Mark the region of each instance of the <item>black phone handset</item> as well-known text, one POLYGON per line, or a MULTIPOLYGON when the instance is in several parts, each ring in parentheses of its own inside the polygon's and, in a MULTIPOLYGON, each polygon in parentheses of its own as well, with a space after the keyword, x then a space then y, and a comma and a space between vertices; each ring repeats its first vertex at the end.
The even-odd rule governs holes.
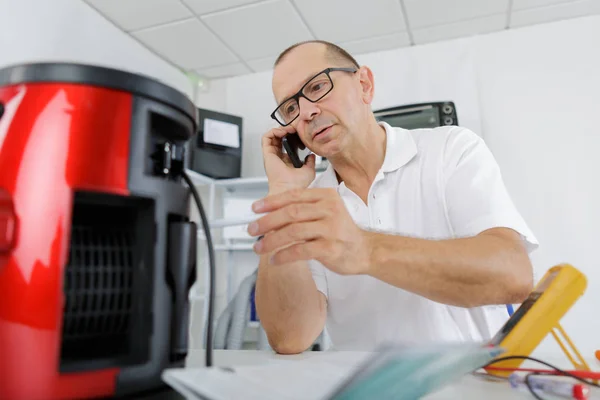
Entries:
POLYGON ((306 148, 305 146, 296 133, 292 133, 286 135, 282 140, 283 145, 293 164, 295 168, 300 168, 304 165, 300 157, 298 151, 300 149, 304 150, 306 148))

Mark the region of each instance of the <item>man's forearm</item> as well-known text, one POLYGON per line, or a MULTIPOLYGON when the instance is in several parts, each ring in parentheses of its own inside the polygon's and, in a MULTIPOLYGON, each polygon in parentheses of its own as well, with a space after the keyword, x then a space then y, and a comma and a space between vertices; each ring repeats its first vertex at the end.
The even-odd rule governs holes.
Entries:
POLYGON ((515 232, 503 230, 500 234, 486 232, 471 238, 436 241, 403 237, 370 232, 366 232, 370 255, 370 261, 367 274, 395 286, 445 304, 468 307, 490 304, 520 303, 531 290, 533 281, 531 264, 524 248, 515 232))
POLYGON ((323 296, 317 289, 307 263, 302 261, 276 266, 269 265, 268 260, 269 256, 261 256, 256 288, 256 299, 257 309, 261 322, 267 333, 271 346, 279 353, 295 353, 303 351, 309 346, 320 333, 325 323, 326 312, 323 296))

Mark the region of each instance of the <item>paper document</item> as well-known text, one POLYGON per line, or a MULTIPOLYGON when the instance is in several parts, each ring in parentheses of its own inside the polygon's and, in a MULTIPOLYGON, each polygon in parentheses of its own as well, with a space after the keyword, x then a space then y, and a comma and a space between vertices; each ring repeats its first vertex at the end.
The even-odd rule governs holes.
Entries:
POLYGON ((351 374, 356 366, 350 363, 345 365, 326 362, 319 362, 311 360, 279 361, 266 365, 237 367, 231 372, 221 368, 211 368, 177 369, 167 370, 163 376, 165 381, 181 393, 190 399, 215 400, 296 400, 325 399, 339 384, 343 379, 351 374))
POLYGON ((328 357, 327 352, 323 352, 323 356, 300 360, 285 360, 273 359, 267 365, 235 367, 229 370, 218 367, 207 368, 169 369, 163 373, 163 380, 189 399, 200 400, 341 400, 386 399, 405 400, 419 398, 466 374, 479 368, 501 353, 500 349, 471 344, 458 345, 429 346, 424 348, 412 347, 387 346, 370 355, 342 362, 328 357))
POLYGON ((265 215, 267 214, 265 213, 261 214, 252 214, 240 216, 235 216, 230 218, 218 219, 213 220, 209 222, 209 226, 214 229, 215 228, 231 227, 232 226, 247 225, 265 215))

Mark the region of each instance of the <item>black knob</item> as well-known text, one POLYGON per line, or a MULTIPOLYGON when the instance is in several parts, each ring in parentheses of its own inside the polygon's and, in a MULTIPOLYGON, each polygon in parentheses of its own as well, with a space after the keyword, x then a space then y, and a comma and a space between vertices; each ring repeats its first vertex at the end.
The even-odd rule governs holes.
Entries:
POLYGON ((449 104, 447 104, 443 106, 443 113, 448 115, 452 113, 453 111, 453 107, 449 104))
POLYGON ((1 102, 0 104, 0 118, 1 118, 4 112, 4 106, 1 102))

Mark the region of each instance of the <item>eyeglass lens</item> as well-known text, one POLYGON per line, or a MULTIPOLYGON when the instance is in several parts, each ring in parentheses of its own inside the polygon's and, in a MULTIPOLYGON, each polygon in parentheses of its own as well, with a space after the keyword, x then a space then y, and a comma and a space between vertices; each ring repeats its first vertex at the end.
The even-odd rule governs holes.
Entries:
MULTIPOLYGON (((332 83, 327 74, 323 73, 318 75, 306 84, 301 92, 306 98, 312 102, 316 102, 326 95, 332 88, 332 83)), ((300 109, 298 101, 296 98, 291 98, 280 105, 277 110, 276 115, 280 122, 287 124, 298 116, 300 109)))

